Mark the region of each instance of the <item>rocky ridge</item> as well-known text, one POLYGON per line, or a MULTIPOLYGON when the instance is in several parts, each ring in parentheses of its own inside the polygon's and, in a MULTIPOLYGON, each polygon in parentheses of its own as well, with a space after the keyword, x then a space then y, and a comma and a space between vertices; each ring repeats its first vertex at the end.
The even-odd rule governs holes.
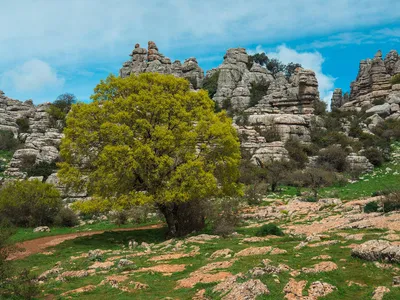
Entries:
POLYGON ((373 59, 362 60, 360 63, 358 73, 356 80, 351 83, 351 89, 350 94, 342 94, 341 89, 336 89, 333 94, 332 101, 332 108, 339 108, 345 111, 354 111, 359 112, 363 110, 367 113, 373 115, 375 114, 384 118, 390 117, 397 120, 400 116, 400 85, 391 83, 392 76, 400 73, 400 58, 397 51, 391 50, 383 60, 380 49, 375 55, 373 59))

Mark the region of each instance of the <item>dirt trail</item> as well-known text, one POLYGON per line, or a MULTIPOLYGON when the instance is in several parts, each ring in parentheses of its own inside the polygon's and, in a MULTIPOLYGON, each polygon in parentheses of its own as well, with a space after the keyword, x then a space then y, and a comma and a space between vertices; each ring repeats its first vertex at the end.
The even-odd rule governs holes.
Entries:
POLYGON ((21 250, 25 249, 25 251, 18 251, 11 254, 6 260, 15 260, 24 258, 33 254, 40 253, 44 251, 47 248, 55 246, 65 241, 74 239, 79 237, 90 236, 94 235, 101 234, 107 231, 115 232, 122 231, 131 231, 152 229, 159 228, 163 227, 163 224, 158 224, 154 225, 149 225, 140 227, 132 228, 121 228, 110 230, 93 231, 73 233, 51 236, 44 237, 26 241, 15 244, 16 247, 21 249, 21 250))

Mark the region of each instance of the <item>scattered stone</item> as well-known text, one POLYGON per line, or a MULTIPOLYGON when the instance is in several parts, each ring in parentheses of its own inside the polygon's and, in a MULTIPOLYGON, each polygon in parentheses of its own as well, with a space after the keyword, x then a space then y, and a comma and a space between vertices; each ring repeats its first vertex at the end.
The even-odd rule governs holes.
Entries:
POLYGON ((311 299, 317 299, 321 297, 324 297, 331 293, 338 288, 330 284, 323 282, 317 281, 312 283, 308 290, 308 294, 311 299))
POLYGON ((158 261, 173 260, 182 258, 187 257, 192 257, 200 253, 196 252, 191 252, 189 253, 180 253, 166 254, 158 256, 155 256, 149 259, 149 261, 158 261))
POLYGON ((286 254, 287 252, 287 250, 282 249, 278 248, 274 248, 269 254, 271 255, 286 254))
POLYGON ((118 263, 118 267, 121 267, 119 268, 123 267, 130 266, 134 264, 131 260, 125 259, 120 259, 120 261, 118 263))
POLYGON ((290 300, 301 299, 303 294, 303 290, 305 287, 307 283, 308 282, 304 280, 300 281, 296 281, 295 279, 291 278, 287 284, 285 286, 283 290, 286 299, 290 300))
POLYGON ((268 246, 264 246, 266 247, 252 247, 244 249, 235 254, 235 257, 239 257, 257 255, 261 255, 269 253, 272 249, 272 247, 268 246))
POLYGON ((49 227, 47 226, 40 226, 35 228, 34 229, 33 231, 34 233, 39 232, 49 232, 51 231, 49 227))
POLYGON ((302 268, 302 272, 307 273, 312 273, 329 272, 338 269, 338 266, 334 263, 329 261, 325 261, 315 265, 311 268, 302 268))
POLYGON ((246 243, 261 242, 267 241, 271 238, 269 237, 248 237, 250 238, 246 238, 242 239, 242 242, 246 243))
POLYGON ((233 274, 229 273, 231 272, 219 272, 211 274, 198 272, 195 272, 190 275, 190 277, 179 280, 178 281, 177 289, 182 288, 190 288, 194 287, 197 283, 209 283, 222 281, 233 274))
POLYGON ((393 283, 392 281, 393 287, 400 287, 400 276, 397 276, 393 277, 393 283))
POLYGON ((391 290, 384 286, 378 286, 374 291, 371 299, 374 300, 382 300, 385 294, 391 292, 389 291, 391 290))
POLYGON ((218 250, 211 254, 210 259, 223 258, 230 258, 232 256, 233 252, 231 249, 220 249, 222 250, 218 250))
POLYGON ((185 270, 185 265, 183 264, 159 264, 161 265, 157 265, 149 267, 142 268, 134 272, 146 272, 151 271, 163 273, 170 273, 181 272, 185 270))
POLYGON ((130 280, 129 285, 134 287, 132 288, 135 290, 141 290, 149 288, 150 287, 146 284, 141 283, 139 282, 131 281, 130 280))
POLYGON ((324 260, 331 259, 331 256, 327 255, 318 255, 320 256, 316 256, 311 259, 313 260, 324 260))
POLYGON ((201 234, 199 235, 190 237, 186 239, 186 242, 199 243, 205 243, 203 242, 213 240, 215 239, 219 239, 220 237, 216 235, 201 234))
POLYGON ((137 247, 138 245, 139 244, 135 241, 134 240, 130 240, 128 244, 128 248, 131 250, 137 247))
POLYGON ((208 300, 210 299, 205 296, 206 290, 204 289, 202 289, 200 290, 196 293, 192 299, 193 300, 208 300))
POLYGON ((86 286, 72 290, 62 293, 61 296, 65 296, 63 297, 73 294, 78 294, 91 291, 95 289, 97 287, 94 285, 88 285, 86 286))
POLYGON ((111 268, 113 265, 114 267, 114 263, 110 261, 102 262, 96 261, 95 263, 90 266, 89 265, 89 269, 107 269, 107 270, 111 268))
POLYGON ((221 299, 224 300, 229 300, 250 299, 256 299, 258 296, 263 295, 268 295, 270 292, 267 287, 267 286, 263 284, 260 280, 256 279, 252 279, 243 283, 233 285, 233 286, 230 292, 221 299))
POLYGON ((352 256, 359 257, 359 258, 371 261, 379 261, 379 260, 391 262, 395 262, 400 263, 400 245, 395 245, 388 241, 384 240, 371 240, 359 245, 352 249, 352 256))
POLYGON ((337 240, 332 240, 328 241, 325 241, 313 244, 308 244, 308 247, 315 248, 313 247, 328 246, 333 245, 339 243, 339 241, 337 240))
POLYGON ((356 286, 363 287, 367 287, 367 285, 365 284, 352 281, 347 280, 346 283, 347 281, 347 286, 351 287, 351 286, 355 285, 356 286))

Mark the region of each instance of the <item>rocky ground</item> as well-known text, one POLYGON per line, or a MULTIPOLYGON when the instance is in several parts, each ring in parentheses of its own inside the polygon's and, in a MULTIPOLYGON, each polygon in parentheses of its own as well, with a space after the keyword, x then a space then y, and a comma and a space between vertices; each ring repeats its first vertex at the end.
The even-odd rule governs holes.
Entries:
POLYGON ((243 226, 234 234, 226 238, 204 233, 181 239, 163 240, 163 230, 159 228, 137 231, 111 232, 69 240, 42 253, 32 255, 15 263, 30 268, 38 275, 44 299, 108 299, 112 297, 118 299, 205 299, 400 299, 400 212, 366 214, 362 212, 363 205, 377 198, 368 198, 343 203, 338 199, 322 199, 316 203, 301 202, 295 199, 265 201, 263 206, 250 207, 243 211, 243 226), (284 237, 271 236, 259 237, 254 234, 263 223, 277 223, 286 232, 284 237))

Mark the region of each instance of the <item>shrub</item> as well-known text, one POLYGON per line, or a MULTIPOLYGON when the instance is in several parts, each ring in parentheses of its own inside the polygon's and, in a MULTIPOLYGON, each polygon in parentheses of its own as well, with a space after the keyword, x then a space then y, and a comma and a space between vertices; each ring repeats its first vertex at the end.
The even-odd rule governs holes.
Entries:
POLYGON ((56 169, 57 169, 56 162, 51 162, 51 163, 42 161, 38 164, 34 164, 32 167, 28 168, 25 170, 27 173, 28 177, 37 176, 43 176, 45 181, 51 174, 53 174, 56 169))
POLYGON ((317 164, 321 167, 327 168, 329 169, 331 168, 339 172, 343 172, 347 169, 348 165, 346 160, 347 154, 340 147, 333 145, 327 148, 320 151, 317 160, 317 164))
POLYGON ((36 155, 32 154, 28 154, 21 157, 21 159, 20 166, 21 170, 25 171, 28 170, 33 167, 36 161, 36 155))
POLYGON ((37 226, 50 225, 54 223, 54 218, 61 209, 62 203, 59 191, 52 185, 44 183, 35 180, 33 181, 15 181, 7 183, 0 191, 0 213, 1 219, 6 219, 16 226, 37 226))
POLYGON ((90 218, 97 215, 110 211, 112 208, 112 204, 109 200, 103 199, 96 197, 94 197, 90 200, 84 201, 77 201, 71 204, 71 209, 81 215, 85 218, 90 218))
POLYGON ((250 99, 249 106, 247 107, 252 107, 256 106, 263 97, 264 96, 265 96, 268 90, 269 86, 270 83, 263 80, 261 82, 255 83, 256 82, 251 83, 250 95, 250 99))
POLYGON ((390 194, 392 192, 389 190, 378 190, 380 191, 376 191, 371 194, 372 197, 381 196, 386 196, 390 194))
POLYGON ((318 198, 318 190, 323 187, 329 186, 335 182, 335 173, 323 169, 317 168, 307 168, 298 175, 297 181, 300 186, 307 187, 311 189, 313 193, 313 197, 317 202, 318 198))
POLYGON ((144 205, 133 207, 127 211, 128 217, 128 221, 129 223, 140 224, 148 222, 151 218, 149 215, 157 213, 157 211, 153 206, 146 204, 148 205, 144 205))
POLYGON ((314 112, 315 115, 325 115, 326 113, 327 106, 326 102, 319 100, 315 100, 313 104, 314 112))
POLYGON ((30 126, 29 123, 29 119, 27 118, 20 118, 16 120, 16 122, 19 128, 19 130, 21 133, 25 133, 29 131, 30 126))
POLYGON ((371 163, 375 166, 380 166, 382 165, 384 161, 384 157, 383 156, 382 151, 377 148, 370 147, 363 151, 363 154, 369 161, 371 163))
POLYGON ((391 82, 394 86, 394 84, 400 84, 400 73, 395 75, 391 78, 391 82))
POLYGON ((265 167, 267 171, 267 182, 270 184, 272 193, 273 192, 275 192, 280 184, 284 182, 283 181, 287 179, 288 175, 288 173, 292 168, 293 167, 291 163, 287 161, 281 160, 283 161, 274 161, 266 165, 265 167))
POLYGON ((379 208, 378 203, 379 202, 374 201, 370 201, 372 202, 369 202, 365 205, 363 210, 364 210, 365 213, 377 212, 379 208))
POLYGON ((208 221, 214 233, 220 235, 225 236, 233 232, 235 228, 238 224, 240 220, 240 216, 239 211, 242 201, 239 197, 226 197, 224 198, 216 199, 204 202, 203 209, 205 209, 205 214, 208 221))
POLYGON ((249 115, 242 112, 242 113, 237 114, 236 118, 235 123, 240 126, 245 126, 249 124, 248 119, 249 119, 249 115))
POLYGON ((247 186, 246 188, 244 197, 249 205, 256 205, 261 203, 262 199, 266 194, 268 190, 268 185, 264 182, 259 182, 259 183, 247 186))
POLYGON ((260 136, 264 137, 267 143, 268 143, 281 140, 281 136, 280 135, 277 126, 274 124, 273 123, 270 127, 263 130, 258 126, 257 125, 254 129, 258 132, 260 136))
POLYGON ((276 224, 270 223, 269 224, 265 224, 258 229, 256 233, 257 236, 276 235, 274 236, 283 236, 284 234, 280 227, 279 228, 276 224))
POLYGON ((302 201, 307 202, 312 202, 314 203, 318 201, 318 198, 317 198, 313 196, 310 196, 303 198, 302 201))
MULTIPOLYGON (((266 181, 268 176, 267 173, 268 173, 266 169, 256 165, 253 163, 248 159, 242 159, 239 167, 240 175, 239 181, 245 185, 249 185, 258 184, 259 182, 266 181)), ((244 156, 243 154, 242 157, 244 156)))
POLYGON ((389 195, 385 196, 386 197, 382 200, 383 208, 383 209, 385 213, 393 211, 399 211, 400 209, 400 191, 392 191, 389 195))
POLYGON ((10 151, 14 151, 17 147, 18 145, 18 141, 14 138, 14 134, 10 131, 4 130, 0 130, 0 150, 10 151))
POLYGON ((111 217, 111 221, 118 226, 124 225, 127 223, 128 219, 128 215, 126 211, 122 210, 118 211, 113 211, 111 217))
POLYGON ((59 226, 66 227, 73 227, 78 225, 79 223, 78 217, 77 216, 74 211, 69 208, 65 207, 63 208, 61 208, 54 220, 54 224, 59 226))
POLYGON ((59 95, 56 100, 52 103, 47 111, 50 117, 50 120, 52 124, 52 126, 56 126, 57 122, 57 121, 61 121, 62 126, 65 127, 66 123, 65 124, 65 119, 72 105, 73 104, 77 102, 76 96, 70 93, 65 93, 60 95, 59 95))
POLYGON ((308 161, 307 151, 305 146, 297 139, 291 137, 290 139, 286 141, 285 146, 285 148, 288 152, 291 159, 299 168, 303 168, 308 161))
POLYGON ((202 88, 208 92, 210 98, 213 98, 217 90, 218 85, 218 81, 220 72, 221 71, 217 70, 210 76, 205 78, 203 82, 203 86, 202 88))

